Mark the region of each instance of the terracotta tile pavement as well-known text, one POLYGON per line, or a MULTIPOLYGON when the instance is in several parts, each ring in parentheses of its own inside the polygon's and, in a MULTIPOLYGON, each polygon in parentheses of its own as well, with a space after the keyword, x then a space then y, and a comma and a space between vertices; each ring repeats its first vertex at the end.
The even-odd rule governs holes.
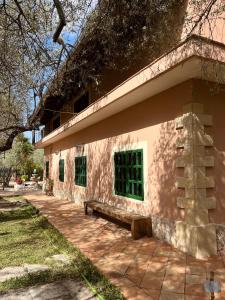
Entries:
POLYGON ((64 236, 84 253, 111 282, 118 287, 127 299, 132 300, 198 300, 211 299, 210 295, 203 291, 203 283, 208 277, 211 270, 215 272, 215 279, 221 282, 222 292, 216 295, 215 299, 225 300, 225 251, 214 257, 200 261, 177 250, 165 243, 152 238, 145 237, 135 241, 131 239, 131 235, 128 230, 106 220, 100 217, 91 215, 85 216, 83 208, 78 206, 71 202, 39 194, 25 195, 26 198, 35 205, 64 236))

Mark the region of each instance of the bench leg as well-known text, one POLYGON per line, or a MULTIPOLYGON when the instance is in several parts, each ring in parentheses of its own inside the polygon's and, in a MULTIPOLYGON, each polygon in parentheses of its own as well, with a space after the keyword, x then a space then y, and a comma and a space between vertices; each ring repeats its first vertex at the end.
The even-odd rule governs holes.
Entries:
POLYGON ((148 219, 133 220, 131 226, 131 230, 132 238, 134 239, 138 239, 146 235, 149 237, 153 236, 152 235, 151 220, 150 218, 148 219))
MULTIPOLYGON (((88 213, 88 203, 84 203, 84 212, 86 216, 88 213)), ((97 211, 93 209, 92 212, 93 213, 95 213, 97 211)))
POLYGON ((144 230, 145 220, 133 220, 131 226, 131 234, 133 239, 135 240, 140 238, 144 236, 145 234, 145 230, 144 232, 143 228, 144 230))

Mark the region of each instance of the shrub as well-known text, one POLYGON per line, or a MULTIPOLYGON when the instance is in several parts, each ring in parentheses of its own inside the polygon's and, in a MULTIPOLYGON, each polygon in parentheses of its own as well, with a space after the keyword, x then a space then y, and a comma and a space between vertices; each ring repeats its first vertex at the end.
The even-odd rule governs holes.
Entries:
POLYGON ((28 181, 29 180, 29 176, 27 175, 22 175, 21 178, 23 181, 28 181))

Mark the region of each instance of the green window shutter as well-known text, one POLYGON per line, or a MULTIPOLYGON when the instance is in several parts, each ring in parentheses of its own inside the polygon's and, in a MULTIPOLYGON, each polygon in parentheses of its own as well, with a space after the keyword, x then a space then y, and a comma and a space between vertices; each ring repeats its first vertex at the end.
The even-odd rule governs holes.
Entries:
POLYGON ((143 169, 143 149, 135 150, 117 152, 114 154, 115 180, 114 188, 115 190, 115 194, 139 200, 144 200, 144 192, 143 169))
POLYGON ((79 157, 75 157, 75 184, 78 185, 86 187, 87 181, 87 169, 86 156, 83 156, 79 157))
POLYGON ((62 182, 64 182, 64 159, 60 159, 59 162, 59 180, 62 182))
POLYGON ((45 166, 45 170, 46 178, 49 178, 49 161, 46 161, 45 166))

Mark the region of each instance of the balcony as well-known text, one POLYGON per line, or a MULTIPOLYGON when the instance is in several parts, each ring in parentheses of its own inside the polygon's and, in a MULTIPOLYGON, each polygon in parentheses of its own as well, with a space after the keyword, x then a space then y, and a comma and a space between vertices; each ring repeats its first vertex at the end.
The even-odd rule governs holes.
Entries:
MULTIPOLYGON (((44 136, 36 145, 37 148, 43 148, 66 137, 105 119, 153 96, 183 82, 194 78, 208 80, 216 82, 218 81, 217 75, 218 71, 225 73, 224 68, 220 68, 225 62, 225 45, 209 40, 204 39, 196 36, 192 36, 170 52, 156 60, 118 86, 110 92, 74 116, 55 130, 44 136), (203 74, 203 64, 207 71, 203 74)), ((220 78, 225 78, 225 74, 220 78)))

